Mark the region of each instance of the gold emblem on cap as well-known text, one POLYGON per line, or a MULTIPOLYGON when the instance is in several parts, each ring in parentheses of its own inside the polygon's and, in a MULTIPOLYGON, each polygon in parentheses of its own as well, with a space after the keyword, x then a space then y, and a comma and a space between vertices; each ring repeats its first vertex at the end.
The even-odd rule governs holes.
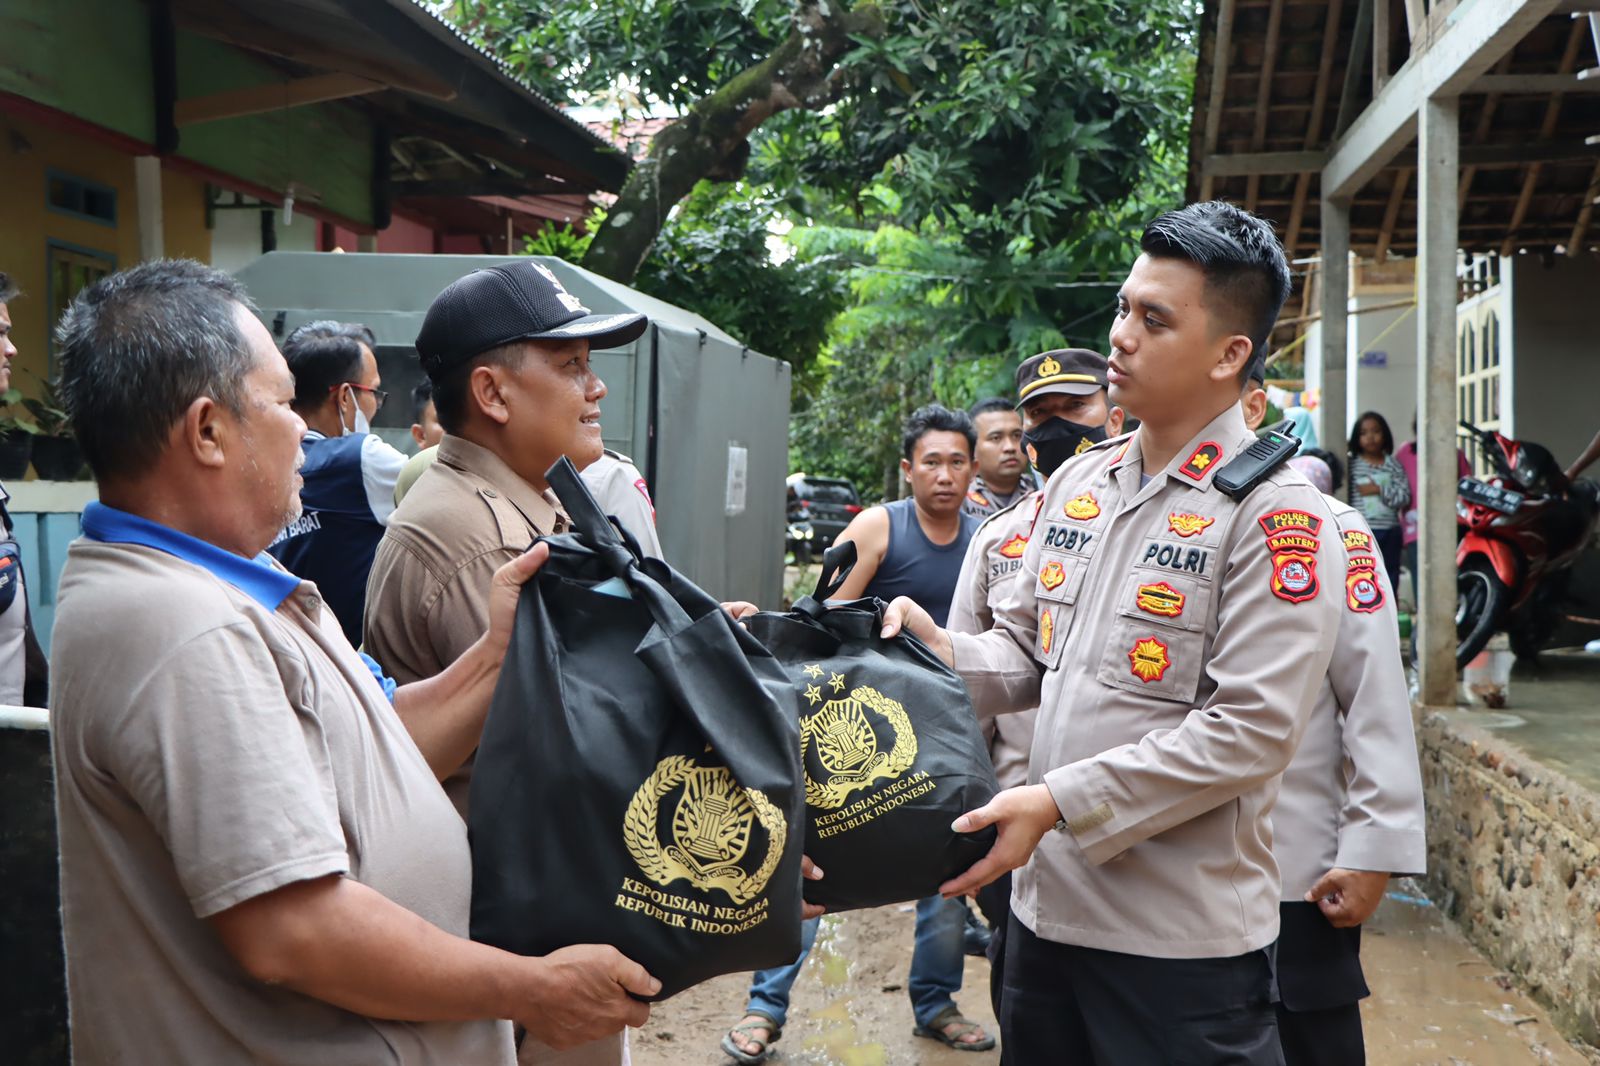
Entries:
POLYGON ((1062 368, 1060 363, 1050 356, 1046 356, 1038 367, 1036 376, 1041 378, 1055 375, 1061 372, 1062 368))

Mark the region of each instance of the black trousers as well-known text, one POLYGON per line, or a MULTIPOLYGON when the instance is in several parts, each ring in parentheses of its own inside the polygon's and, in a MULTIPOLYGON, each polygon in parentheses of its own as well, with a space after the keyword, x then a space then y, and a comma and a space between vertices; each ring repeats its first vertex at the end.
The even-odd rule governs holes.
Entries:
POLYGON ((1008 928, 1000 1025, 1009 1060, 1022 1066, 1284 1066, 1272 998, 1272 970, 1267 950, 1234 957, 1184 960, 1150 958, 1061 944, 1038 938, 1013 916, 1008 928))
POLYGON ((1364 1066, 1366 1053, 1358 1001, 1369 994, 1359 959, 1361 928, 1337 929, 1330 925, 1315 904, 1297 901, 1283 903, 1280 908, 1281 929, 1277 947, 1278 1013, 1280 1036, 1287 1066, 1364 1066))
MULTIPOLYGON (((1006 935, 1011 918, 1010 903, 1012 876, 1008 873, 977 891, 976 900, 979 909, 991 928, 991 937, 987 955, 990 966, 990 989, 991 1006, 997 1020, 1001 1017, 1001 1011, 1006 935)), ((1008 1054, 1007 1045, 1002 1042, 1000 1046, 1000 1066, 1011 1066, 1016 1060, 1008 1054)))

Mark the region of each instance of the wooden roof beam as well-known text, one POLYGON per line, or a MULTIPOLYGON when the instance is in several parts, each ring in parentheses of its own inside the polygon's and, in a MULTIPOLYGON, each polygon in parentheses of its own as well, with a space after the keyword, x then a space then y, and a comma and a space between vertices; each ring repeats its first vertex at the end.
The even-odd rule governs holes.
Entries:
POLYGON ((387 85, 353 74, 333 73, 300 78, 278 83, 271 83, 178 100, 173 105, 174 122, 179 128, 244 116, 286 110, 296 107, 383 91, 387 85))
MULTIPOLYGON (((1216 151, 1227 83, 1235 7, 1235 0, 1220 0, 1215 42, 1210 70, 1211 81, 1203 135, 1203 154, 1208 157, 1216 151)), ((1202 176, 1200 200, 1213 199, 1214 182, 1211 178, 1202 176)))
MULTIPOLYGON (((1324 31, 1322 52, 1320 57, 1311 110, 1303 146, 1307 150, 1314 149, 1321 143, 1332 70, 1341 24, 1342 0, 1329 0, 1324 31)), ((1297 178, 1293 202, 1285 236, 1285 245, 1291 255, 1296 252, 1304 219, 1305 208, 1308 202, 1311 174, 1303 172, 1297 178)))
POLYGON ((1336 142, 1322 177, 1325 193, 1339 197, 1352 196, 1416 137, 1419 108, 1424 100, 1457 95, 1481 77, 1554 8, 1559 0, 1497 0, 1493 3, 1478 2, 1456 9, 1454 18, 1424 49, 1418 50, 1336 142))
MULTIPOLYGON (((1275 72, 1283 10, 1283 0, 1273 0, 1269 13, 1262 61, 1257 90, 1257 107, 1251 145, 1253 151, 1258 152, 1264 147, 1267 127, 1273 77, 1275 72)), ((1254 211, 1260 188, 1260 175, 1248 175, 1245 205, 1247 211, 1254 211)))
POLYGON ((1591 68, 1578 72, 1575 76, 1569 73, 1545 74, 1486 74, 1470 87, 1468 92, 1537 95, 1556 93, 1600 93, 1600 68, 1591 68))
POLYGON ((1400 212, 1406 197, 1413 170, 1408 167, 1400 170, 1395 179, 1385 211, 1381 230, 1374 251, 1374 259, 1381 263, 1387 258, 1400 212))
POLYGON ((1597 163, 1593 172, 1580 210, 1571 233, 1565 245, 1565 252, 1568 257, 1574 257, 1579 254, 1593 216, 1596 189, 1600 189, 1600 163, 1597 163))
MULTIPOLYGON (((1542 170, 1542 163, 1534 162, 1529 166, 1501 248, 1501 255, 1509 255, 1514 251, 1518 232, 1524 221, 1542 170)), ((1567 45, 1561 58, 1558 74, 1570 75, 1576 66, 1579 50, 1587 36, 1587 24, 1583 21, 1573 20, 1567 45)), ((1563 95, 1558 91, 1549 96, 1540 130, 1540 140, 1548 140, 1554 133, 1562 107, 1563 95)))

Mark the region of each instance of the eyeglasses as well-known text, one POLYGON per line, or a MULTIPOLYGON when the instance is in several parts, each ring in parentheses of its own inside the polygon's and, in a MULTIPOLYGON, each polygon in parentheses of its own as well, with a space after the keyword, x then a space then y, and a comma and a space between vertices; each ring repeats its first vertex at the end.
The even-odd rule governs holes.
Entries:
POLYGON ((376 399, 376 409, 381 410, 389 394, 386 390, 367 386, 354 382, 343 382, 330 387, 330 392, 347 385, 353 389, 369 393, 376 399))

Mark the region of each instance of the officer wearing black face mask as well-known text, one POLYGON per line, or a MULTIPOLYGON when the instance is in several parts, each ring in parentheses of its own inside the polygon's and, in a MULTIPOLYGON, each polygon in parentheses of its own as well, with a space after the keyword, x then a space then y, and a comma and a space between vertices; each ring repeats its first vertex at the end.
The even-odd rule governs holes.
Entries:
MULTIPOLYGON (((1044 352, 1023 362, 1016 373, 1025 451, 1042 484, 1066 459, 1122 431, 1123 411, 1107 401, 1105 356, 1081 348, 1044 352)), ((1043 494, 1035 490, 990 517, 980 526, 968 546, 949 614, 948 628, 955 632, 982 633, 993 626, 993 605, 1001 598, 1011 577, 1019 571, 1043 494)), ((1027 784, 1028 761, 1037 710, 995 716, 981 722, 1001 788, 1027 784)), ((997 1015, 1010 893, 1010 874, 979 890, 977 902, 993 929, 989 950, 991 965, 991 998, 997 1015)), ((1002 1046, 1002 1066, 1012 1066, 1002 1046)))
POLYGON ((1045 480, 1069 458, 1121 431, 1121 411, 1110 406, 1107 396, 1107 359, 1099 353, 1084 349, 1062 349, 1042 353, 1024 361, 1017 371, 1019 406, 1023 418, 1024 450, 1035 468, 1045 480))

